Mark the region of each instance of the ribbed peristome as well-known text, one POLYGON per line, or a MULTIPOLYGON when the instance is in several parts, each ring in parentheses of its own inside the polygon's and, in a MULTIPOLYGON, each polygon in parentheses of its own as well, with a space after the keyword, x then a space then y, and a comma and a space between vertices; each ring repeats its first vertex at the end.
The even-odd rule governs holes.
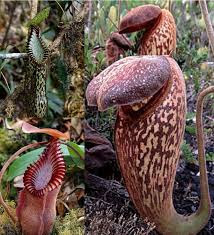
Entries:
POLYGON ((60 145, 58 140, 56 139, 52 139, 41 155, 38 161, 28 167, 24 174, 24 185, 27 191, 33 195, 39 197, 43 196, 46 192, 52 191, 56 188, 62 183, 65 173, 65 163, 62 154, 60 150, 60 145))
POLYGON ((40 30, 39 27, 35 26, 31 26, 29 33, 27 44, 27 51, 31 61, 37 64, 42 64, 46 61, 47 57, 48 59, 49 51, 45 43, 42 39, 40 34, 40 30))

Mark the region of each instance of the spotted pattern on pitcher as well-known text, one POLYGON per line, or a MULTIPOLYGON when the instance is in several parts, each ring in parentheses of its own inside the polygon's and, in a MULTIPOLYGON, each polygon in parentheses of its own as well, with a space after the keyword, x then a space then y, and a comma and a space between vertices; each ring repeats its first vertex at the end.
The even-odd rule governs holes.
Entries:
POLYGON ((28 65, 26 78, 24 84, 25 91, 26 95, 26 100, 27 110, 28 116, 35 116, 39 118, 43 118, 47 111, 47 106, 48 102, 47 101, 46 90, 47 68, 47 61, 49 56, 49 52, 45 44, 40 35, 40 31, 38 27, 33 26, 30 30, 27 45, 27 50, 29 57, 26 62, 28 65))
POLYGON ((24 82, 26 97, 26 103, 28 116, 35 116, 39 118, 43 118, 45 116, 47 109, 46 85, 46 70, 47 70, 46 66, 36 66, 32 63, 29 63, 28 66, 29 71, 28 74, 28 78, 25 79, 25 84, 24 82))
POLYGON ((138 53, 141 55, 171 55, 174 50, 176 46, 176 31, 174 19, 170 12, 162 8, 162 12, 159 23, 157 24, 142 37, 141 42, 138 53))
POLYGON ((183 137, 186 105, 184 80, 181 72, 178 66, 172 59, 168 58, 171 66, 171 75, 172 83, 170 88, 163 101, 158 106, 154 105, 151 112, 146 114, 142 113, 141 118, 130 120, 126 118, 123 108, 119 109, 116 125, 115 142, 117 143, 116 148, 120 166, 123 174, 128 191, 136 207, 143 217, 154 218, 154 215, 160 215, 165 208, 170 205, 167 203, 171 201, 174 179, 176 172, 176 168, 179 158, 179 147, 183 137))

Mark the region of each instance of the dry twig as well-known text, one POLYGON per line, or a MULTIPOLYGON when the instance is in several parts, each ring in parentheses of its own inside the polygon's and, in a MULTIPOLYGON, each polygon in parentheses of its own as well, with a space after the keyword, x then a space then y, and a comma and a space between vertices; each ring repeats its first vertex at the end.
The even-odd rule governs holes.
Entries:
POLYGON ((38 4, 38 0, 31 0, 31 14, 30 18, 32 19, 36 16, 37 12, 38 4))
POLYGON ((17 1, 15 1, 15 2, 11 7, 11 13, 9 22, 5 33, 4 39, 3 39, 1 47, 4 48, 5 44, 6 43, 8 34, 12 23, 16 7, 17 3, 17 1))
POLYGON ((200 0, 199 2, 202 14, 205 22, 207 34, 210 42, 213 54, 214 56, 214 32, 211 21, 209 15, 208 11, 207 6, 206 0, 200 0))

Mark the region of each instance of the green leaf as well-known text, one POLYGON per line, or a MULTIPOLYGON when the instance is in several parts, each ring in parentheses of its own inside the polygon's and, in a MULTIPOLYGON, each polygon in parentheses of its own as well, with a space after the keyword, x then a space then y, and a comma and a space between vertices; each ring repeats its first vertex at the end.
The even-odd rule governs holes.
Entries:
POLYGON ((196 115, 196 113, 192 112, 188 112, 187 111, 186 120, 190 120, 195 119, 196 115))
POLYGON ((191 146, 184 140, 182 144, 181 148, 183 155, 183 156, 186 161, 190 163, 194 163, 195 164, 197 162, 195 158, 194 157, 193 153, 192 152, 191 146))
POLYGON ((84 159, 84 146, 82 145, 77 145, 77 144, 73 142, 69 142, 69 146, 71 147, 68 147, 69 152, 72 157, 72 159, 76 166, 81 169, 84 170, 85 166, 84 159))
POLYGON ((11 181, 13 179, 17 176, 22 175, 30 164, 31 164, 37 160, 44 149, 44 147, 42 147, 35 150, 33 150, 24 154, 14 161, 9 168, 6 178, 7 181, 11 181))
POLYGON ((48 28, 50 29, 48 29, 42 33, 42 36, 46 39, 52 41, 53 41, 56 35, 56 32, 52 29, 48 28))
POLYGON ((4 90, 8 93, 6 94, 10 94, 10 91, 6 85, 4 85, 4 84, 1 80, 0 82, 0 86, 4 88, 4 90))
POLYGON ((85 150, 84 145, 79 145, 73 142, 69 142, 68 144, 72 147, 70 148, 71 147, 67 147, 70 149, 68 149, 71 155, 71 152, 74 153, 70 150, 73 148, 74 150, 75 148, 75 150, 82 159, 84 159, 84 148, 85 150))
POLYGON ((59 59, 57 59, 56 64, 56 71, 59 79, 62 84, 64 89, 66 89, 67 83, 67 69, 65 64, 63 60, 59 59))
POLYGON ((67 146, 63 144, 61 144, 60 147, 63 157, 64 156, 70 155, 69 151, 67 146))
POLYGON ((49 101, 50 100, 51 100, 56 104, 62 107, 64 103, 58 96, 58 95, 52 92, 48 92, 47 96, 49 101))
POLYGON ((187 132, 192 135, 196 135, 196 131, 195 127, 190 125, 186 125, 185 130, 187 132))
POLYGON ((49 15, 50 11, 50 7, 48 7, 46 8, 41 11, 32 19, 27 23, 27 27, 28 27, 32 25, 36 26, 37 25, 38 25, 46 19, 49 15))
POLYGON ((52 111, 56 112, 54 113, 62 114, 63 111, 62 106, 59 105, 51 100, 48 100, 48 105, 51 110, 52 108, 52 111))
POLYGON ((49 108, 55 113, 57 113, 61 115, 63 112, 63 102, 58 96, 58 95, 50 91, 50 92, 47 93, 48 103, 49 108))
POLYGON ((214 159, 214 153, 212 152, 208 153, 206 155, 206 160, 208 161, 212 161, 213 163, 214 159))

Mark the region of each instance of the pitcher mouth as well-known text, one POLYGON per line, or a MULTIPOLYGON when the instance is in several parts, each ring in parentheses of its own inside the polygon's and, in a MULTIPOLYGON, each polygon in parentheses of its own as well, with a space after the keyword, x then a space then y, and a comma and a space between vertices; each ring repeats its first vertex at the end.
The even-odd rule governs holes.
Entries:
POLYGON ((169 92, 171 88, 172 84, 172 78, 170 77, 169 79, 163 87, 151 97, 148 98, 148 103, 140 102, 130 105, 125 105, 120 107, 120 111, 122 112, 122 116, 132 120, 137 121, 139 117, 143 120, 146 117, 151 113, 152 113, 155 108, 158 107, 161 102, 165 99, 169 92))
POLYGON ((65 163, 62 154, 60 150, 60 145, 57 139, 52 139, 41 155, 38 161, 28 167, 24 174, 24 179, 23 179, 26 190, 30 193, 35 196, 41 197, 42 196, 47 192, 52 191, 58 187, 62 182, 65 175, 65 163))

